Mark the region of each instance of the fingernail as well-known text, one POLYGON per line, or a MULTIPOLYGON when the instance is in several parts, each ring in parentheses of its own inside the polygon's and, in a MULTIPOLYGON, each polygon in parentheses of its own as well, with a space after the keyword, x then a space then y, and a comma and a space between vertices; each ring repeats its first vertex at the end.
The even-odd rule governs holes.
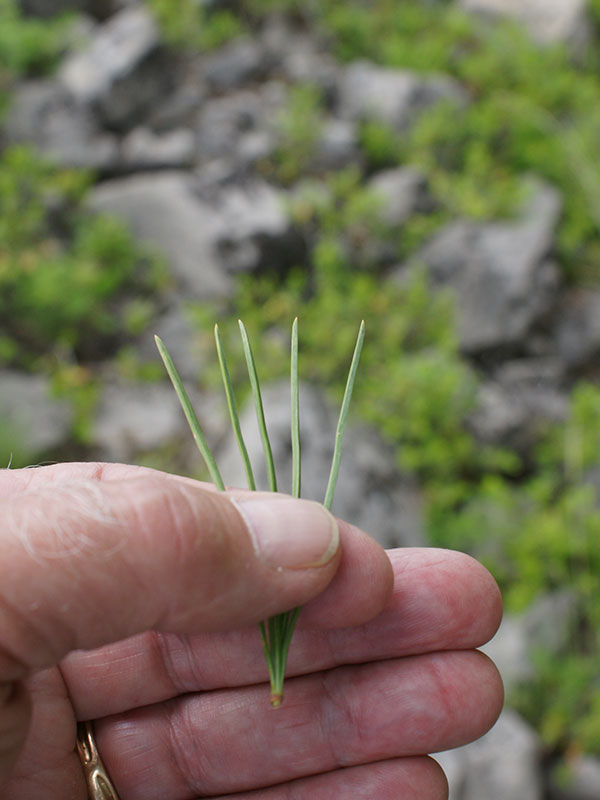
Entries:
POLYGON ((335 554, 339 546, 339 532, 336 520, 321 504, 306 500, 256 497, 249 493, 248 497, 238 497, 233 501, 246 521, 257 555, 265 564, 279 568, 298 569, 320 567, 328 563, 335 554))

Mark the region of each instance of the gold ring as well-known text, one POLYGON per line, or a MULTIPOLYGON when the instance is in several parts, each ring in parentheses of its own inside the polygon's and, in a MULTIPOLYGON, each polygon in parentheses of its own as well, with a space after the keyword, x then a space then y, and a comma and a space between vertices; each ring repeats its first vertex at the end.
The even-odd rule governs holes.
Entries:
POLYGON ((110 779, 99 754, 93 732, 93 724, 89 721, 77 723, 77 750, 83 767, 88 789, 89 800, 119 800, 118 795, 110 779))

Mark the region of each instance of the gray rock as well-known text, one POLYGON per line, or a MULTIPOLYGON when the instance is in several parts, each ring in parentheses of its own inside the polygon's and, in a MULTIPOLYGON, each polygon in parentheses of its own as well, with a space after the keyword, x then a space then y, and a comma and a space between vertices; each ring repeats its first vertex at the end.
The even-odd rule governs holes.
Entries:
POLYGON ((52 451, 69 440, 73 416, 71 406, 67 401, 52 397, 50 383, 47 377, 41 374, 34 375, 12 370, 1 370, 0 375, 0 435, 2 446, 7 448, 8 452, 0 452, 0 461, 4 467, 9 463, 12 448, 15 461, 22 466, 30 459, 41 454, 51 455, 52 451))
POLYGON ((427 182, 423 173, 415 167, 399 167, 377 173, 369 182, 369 186, 381 199, 382 203, 380 216, 384 223, 392 228, 402 225, 414 212, 429 210, 431 206, 431 197, 428 191, 427 182))
POLYGON ((503 364, 496 372, 493 379, 482 384, 479 390, 476 406, 467 419, 467 425, 480 442, 506 447, 528 456, 531 447, 550 424, 562 422, 566 417, 568 410, 567 394, 563 388, 563 371, 559 361, 546 359, 525 359, 503 364))
POLYGON ((282 268, 293 265, 302 253, 300 240, 292 228, 289 215, 285 207, 283 194, 262 180, 251 180, 242 185, 228 187, 213 198, 213 207, 222 222, 217 244, 218 251, 228 272, 253 271, 259 267, 282 268))
POLYGON ((258 94, 245 90, 208 100, 204 105, 198 118, 196 130, 200 155, 206 159, 229 156, 234 153, 241 135, 249 131, 254 131, 260 128, 262 105, 258 94))
MULTIPOLYGON (((421 494, 413 480, 397 471, 393 453, 373 430, 350 425, 346 433, 342 463, 333 506, 334 513, 366 530, 386 547, 423 545, 424 540, 421 494)), ((302 445, 302 496, 322 502, 328 480, 338 413, 325 401, 321 391, 304 384, 301 388, 300 406, 302 445)), ((290 401, 288 384, 274 384, 265 388, 263 395, 265 414, 276 466, 280 491, 290 493, 291 487, 290 401)), ((259 488, 267 489, 268 485, 262 445, 255 419, 254 407, 250 401, 241 411, 241 422, 259 488)), ((246 478, 234 438, 230 435, 217 456, 225 481, 233 486, 247 486, 246 478)))
POLYGON ((112 214, 127 222, 138 239, 165 256, 180 289, 197 299, 206 300, 229 296, 232 281, 225 273, 215 251, 216 242, 223 227, 223 220, 204 202, 194 194, 190 177, 180 171, 155 174, 143 174, 128 178, 112 180, 99 185, 89 194, 89 206, 94 211, 112 214))
POLYGON ((436 754, 435 758, 444 767, 449 766, 450 800, 543 800, 543 787, 540 767, 541 743, 535 732, 513 710, 505 709, 494 727, 484 736, 475 742, 447 753, 436 754))
POLYGON ((600 785, 600 759, 589 756, 582 756, 570 759, 564 766, 559 775, 554 773, 551 780, 550 795, 550 800, 598 800, 600 785))
POLYGON ((595 359, 600 353, 600 291, 591 289, 575 289, 567 292, 562 295, 554 316, 556 343, 559 355, 568 369, 576 369, 585 365, 595 359))
POLYGON ((121 10, 97 29, 89 45, 66 59, 59 71, 59 78, 78 102, 91 105, 98 111, 106 125, 116 129, 126 128, 146 112, 166 94, 173 81, 172 69, 167 68, 161 48, 158 28, 150 12, 143 5, 121 10))
POLYGON ((204 103, 196 124, 196 131, 199 157, 207 161, 216 158, 237 159, 240 144, 249 133, 270 132, 271 128, 285 102, 287 90, 280 84, 271 83, 264 85, 260 91, 243 90, 232 92, 222 97, 213 98, 204 103))
POLYGON ((515 685, 523 681, 531 680, 535 673, 533 664, 531 659, 530 646, 527 640, 528 626, 524 615, 515 615, 505 614, 495 637, 481 648, 495 663, 502 677, 506 692, 510 691, 515 685))
POLYGON ((372 117, 401 131, 412 125, 422 112, 443 101, 449 101, 463 105, 466 101, 466 95, 460 84, 453 79, 443 75, 425 76, 419 73, 403 70, 384 68, 365 61, 359 61, 351 64, 342 71, 338 86, 338 102, 340 117, 348 119, 359 120, 372 117))
POLYGON ((321 88, 328 94, 334 90, 338 79, 339 67, 329 51, 327 45, 322 45, 314 35, 306 34, 292 28, 281 16, 271 15, 260 35, 260 41, 271 62, 288 82, 294 84, 299 83, 310 84, 321 88))
POLYGON ((206 88, 195 80, 189 79, 179 83, 167 97, 163 99, 150 113, 148 119, 148 124, 155 132, 159 133, 183 127, 188 128, 194 128, 196 116, 206 98, 206 88))
POLYGON ((506 691, 510 691, 517 683, 530 680, 535 676, 535 654, 540 651, 558 655, 568 644, 576 618, 576 599, 572 592, 560 591, 540 597, 525 613, 518 615, 505 615, 498 631, 493 639, 481 648, 496 664, 502 676, 506 691))
POLYGON ((433 757, 442 767, 447 779, 449 791, 448 800, 463 800, 467 776, 467 759, 463 748, 457 748, 455 749, 435 754, 433 757))
POLYGON ((453 222, 437 234, 414 258, 415 265, 426 265, 434 284, 451 288, 455 294, 460 345, 466 353, 479 353, 496 348, 511 348, 520 345, 534 324, 551 309, 556 299, 558 284, 558 269, 548 258, 553 246, 555 229, 561 212, 561 201, 558 192, 547 184, 537 182, 520 218, 514 221, 479 224, 463 221, 453 222))
POLYGON ((107 23, 97 29, 94 39, 85 50, 69 57, 60 69, 60 76, 66 87, 79 99, 84 102, 92 102, 107 94, 121 77, 130 75, 159 45, 158 29, 152 16, 141 7, 120 11, 107 23))
POLYGON ((458 0, 459 6, 468 11, 511 18, 523 23, 533 38, 542 44, 549 44, 563 42, 578 47, 590 40, 591 30, 587 14, 587 0, 458 0))
POLYGON ((259 265, 277 265, 295 260, 300 244, 293 230, 280 193, 261 180, 248 181, 245 185, 207 187, 186 173, 175 171, 140 175, 104 182, 91 191, 88 203, 93 211, 108 213, 119 217, 128 223, 136 237, 166 257, 180 289, 199 299, 206 300, 227 297, 232 289, 231 272, 255 270, 259 265))
POLYGON ((246 172, 250 169, 256 167, 257 163, 270 157, 276 149, 277 145, 276 137, 270 132, 266 130, 253 130, 240 135, 237 145, 235 156, 235 162, 234 171, 238 171, 246 172))
POLYGON ((268 61, 265 51, 255 39, 240 37, 220 48, 205 61, 203 73, 206 79, 213 88, 219 91, 225 91, 240 87, 244 83, 264 77, 267 71, 268 61))
MULTIPOLYGON (((212 202, 225 188, 233 185, 242 178, 238 169, 238 165, 231 160, 226 158, 220 158, 216 159, 212 159, 196 169, 193 174, 193 184, 194 190, 197 195, 208 203, 212 202)), ((245 172, 243 178, 248 177, 245 172)))
POLYGON ((351 164, 358 164, 362 158, 358 144, 358 135, 356 123, 331 117, 324 124, 314 153, 312 168, 325 171, 341 169, 351 164))
MULTIPOLYGON (((137 455, 149 452, 175 442, 194 451, 193 441, 176 395, 170 383, 135 384, 107 379, 103 383, 93 427, 92 442, 100 458, 110 461, 128 462, 137 455)), ((187 389, 204 426, 203 406, 193 388, 188 385, 187 389)))
POLYGON ((52 80, 23 82, 16 89, 4 121, 4 134, 8 142, 33 144, 41 154, 50 158, 62 166, 109 170, 115 167, 118 157, 118 145, 115 136, 101 132, 96 120, 88 108, 74 99, 64 87, 52 80))
POLYGON ((122 140, 120 168, 133 171, 141 171, 162 168, 179 168, 192 165, 195 155, 195 136, 191 130, 182 128, 160 134, 154 133, 150 128, 140 127, 133 130, 122 140))

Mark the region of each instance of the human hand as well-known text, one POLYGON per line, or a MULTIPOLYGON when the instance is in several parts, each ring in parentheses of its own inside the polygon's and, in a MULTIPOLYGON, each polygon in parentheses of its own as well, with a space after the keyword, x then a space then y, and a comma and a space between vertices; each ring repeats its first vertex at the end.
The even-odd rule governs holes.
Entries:
POLYGON ((464 744, 482 734, 494 722, 502 702, 501 682, 491 661, 473 649, 493 635, 500 618, 500 596, 491 575, 466 555, 432 549, 383 550, 368 536, 340 521, 341 549, 330 542, 331 519, 313 504, 268 496, 268 506, 251 492, 216 493, 204 484, 144 469, 115 465, 69 464, 0 473, 0 508, 3 530, 0 540, 0 783, 2 800, 86 800, 82 767, 75 750, 76 720, 94 719, 98 748, 122 800, 189 800, 200 797, 270 800, 341 797, 416 800, 442 800, 448 793, 441 769, 423 754, 464 744), (256 621, 300 604, 304 606, 290 652, 283 707, 270 707, 265 667, 256 621), (262 561, 246 525, 251 519, 255 535, 267 529, 257 519, 261 508, 289 537, 283 548, 270 538, 262 561), (322 532, 321 546, 293 532, 322 532), (321 566, 276 569, 291 562, 321 566), (301 512, 314 515, 306 528, 301 512))

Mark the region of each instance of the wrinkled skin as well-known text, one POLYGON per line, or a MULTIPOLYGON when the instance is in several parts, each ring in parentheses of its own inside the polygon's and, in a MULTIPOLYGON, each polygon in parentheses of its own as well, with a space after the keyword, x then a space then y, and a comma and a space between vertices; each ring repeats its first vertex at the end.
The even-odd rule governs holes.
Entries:
POLYGON ((439 766, 425 754, 461 745, 479 737, 494 723, 502 704, 502 686, 494 665, 476 649, 494 634, 501 616, 501 601, 493 578, 467 555, 435 549, 382 550, 369 536, 339 521, 341 545, 326 563, 316 568, 275 570, 256 559, 244 520, 225 495, 204 484, 140 468, 115 465, 67 464, 0 473, 0 509, 4 523, 0 546, 0 794, 6 800, 86 800, 82 767, 75 752, 76 720, 94 719, 98 748, 122 800, 188 800, 203 797, 245 800, 327 800, 334 797, 421 800, 447 799, 447 785, 439 766), (300 604, 304 605, 290 652, 284 704, 276 710, 269 705, 265 666, 256 621, 300 604))

